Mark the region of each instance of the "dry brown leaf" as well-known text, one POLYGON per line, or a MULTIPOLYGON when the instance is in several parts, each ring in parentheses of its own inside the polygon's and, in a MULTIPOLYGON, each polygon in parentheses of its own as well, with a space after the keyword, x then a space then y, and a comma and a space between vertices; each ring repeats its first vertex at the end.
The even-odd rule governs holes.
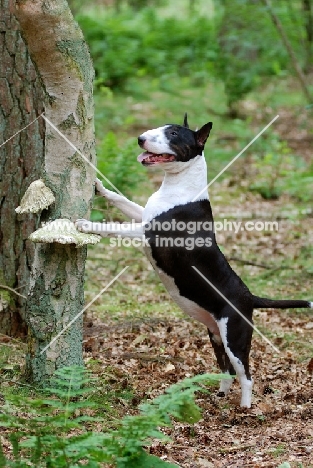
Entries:
POLYGON ((176 369, 175 366, 174 364, 173 366, 173 364, 169 362, 163 369, 164 372, 167 373, 174 371, 176 369))

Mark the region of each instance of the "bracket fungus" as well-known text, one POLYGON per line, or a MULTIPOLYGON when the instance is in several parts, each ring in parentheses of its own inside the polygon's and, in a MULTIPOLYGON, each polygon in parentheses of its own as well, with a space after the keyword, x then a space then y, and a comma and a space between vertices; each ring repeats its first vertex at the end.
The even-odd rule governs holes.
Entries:
POLYGON ((31 183, 22 198, 20 205, 15 210, 17 214, 26 213, 36 213, 45 209, 49 207, 55 200, 54 195, 50 188, 46 187, 43 180, 39 179, 31 183))
POLYGON ((29 237, 30 240, 36 243, 50 243, 71 244, 75 244, 77 248, 81 247, 87 244, 96 244, 101 240, 101 236, 95 234, 83 233, 77 230, 73 222, 68 219, 57 219, 53 221, 48 223, 47 223, 41 228, 32 233, 29 237))

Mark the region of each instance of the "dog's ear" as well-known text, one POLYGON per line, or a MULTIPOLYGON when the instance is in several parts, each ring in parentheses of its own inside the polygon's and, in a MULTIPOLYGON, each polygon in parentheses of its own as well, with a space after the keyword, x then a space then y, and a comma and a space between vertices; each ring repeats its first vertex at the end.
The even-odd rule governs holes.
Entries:
POLYGON ((199 146, 203 147, 205 144, 209 136, 213 125, 212 122, 208 122, 208 123, 201 127, 196 133, 196 139, 199 146))
POLYGON ((187 113, 185 113, 184 118, 183 125, 184 127, 189 128, 189 125, 187 119, 187 113))

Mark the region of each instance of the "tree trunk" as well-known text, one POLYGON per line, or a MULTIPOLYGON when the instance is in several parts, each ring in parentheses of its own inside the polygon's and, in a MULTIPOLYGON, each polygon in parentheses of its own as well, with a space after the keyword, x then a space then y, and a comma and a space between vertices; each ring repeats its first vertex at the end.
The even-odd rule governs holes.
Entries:
MULTIPOLYGON (((93 115, 92 84, 94 73, 89 53, 80 29, 74 21, 66 0, 24 0, 16 4, 16 14, 29 52, 39 74, 45 91, 45 116, 83 153, 87 156, 91 163, 95 164, 95 149, 93 115)), ((29 379, 41 384, 49 380, 55 369, 67 365, 82 365, 82 316, 44 352, 40 353, 50 342, 83 308, 84 300, 83 288, 86 247, 77 249, 74 245, 55 244, 36 244, 26 311, 26 319, 29 326, 29 352, 27 358, 26 374, 29 379)), ((72 220, 87 216, 90 207, 93 191, 94 169, 48 124, 45 135, 45 154, 41 177, 54 194, 56 199, 55 203, 41 216, 41 220, 64 218, 72 220)))
POLYGON ((15 213, 15 208, 19 205, 20 197, 26 190, 30 183, 39 177, 44 157, 44 121, 40 118, 19 134, 3 145, 3 142, 34 120, 43 110, 43 97, 42 86, 19 30, 19 25, 12 11, 12 3, 8 0, 0 0, 0 48, 1 52, 0 65, 0 333, 13 336, 26 335, 26 325, 24 321, 25 299, 21 296, 26 296, 28 290, 30 271, 34 256, 34 244, 26 239, 38 226, 39 216, 31 214, 22 217, 15 213), (14 293, 7 288, 15 289, 20 295, 14 293))

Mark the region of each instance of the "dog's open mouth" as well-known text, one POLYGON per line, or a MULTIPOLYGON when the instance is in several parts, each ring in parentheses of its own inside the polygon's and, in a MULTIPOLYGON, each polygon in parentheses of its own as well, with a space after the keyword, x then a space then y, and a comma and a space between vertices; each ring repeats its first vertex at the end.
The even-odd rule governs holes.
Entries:
POLYGON ((163 154, 156 154, 148 152, 143 152, 145 153, 141 153, 138 157, 137 160, 144 165, 150 165, 160 163, 164 163, 168 162, 175 161, 175 156, 171 154, 161 153, 163 154))

